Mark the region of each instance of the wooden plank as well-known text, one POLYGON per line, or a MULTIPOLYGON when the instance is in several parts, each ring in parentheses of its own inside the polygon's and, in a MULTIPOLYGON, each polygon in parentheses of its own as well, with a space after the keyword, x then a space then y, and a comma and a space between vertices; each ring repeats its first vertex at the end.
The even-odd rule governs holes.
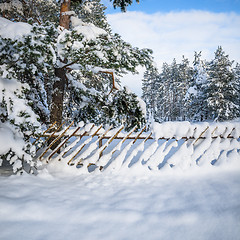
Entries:
MULTIPOLYGON (((82 138, 83 137, 87 135, 87 131, 84 132, 84 133, 78 136, 79 138, 80 139, 76 142, 75 146, 82 138)), ((68 150, 63 153, 62 157, 64 157, 74 146, 68 149, 68 150)), ((60 158, 59 161, 61 160, 60 158)))
MULTIPOLYGON (((98 138, 97 142, 99 143, 104 137, 112 128, 112 124, 104 133, 102 136, 98 138)), ((80 159, 77 164, 78 165, 80 165, 82 161, 82 159, 80 159)), ((68 162, 70 162, 78 155, 76 155, 68 162)), ((95 135, 92 136, 92 137, 93 138, 95 135)))
POLYGON ((223 138, 224 134, 227 132, 228 126, 227 128, 226 126, 225 131, 219 136, 223 138))
POLYGON ((130 135, 137 129, 137 126, 136 126, 127 134, 128 135, 124 137, 122 141, 123 144, 128 138, 129 140, 130 135))
MULTIPOLYGON (((99 148, 101 148, 103 144, 102 138, 99 142, 99 148)), ((103 154, 100 154, 100 158, 102 155, 103 154)))
POLYGON ((124 128, 124 126, 123 126, 114 134, 115 135, 111 137, 109 141, 109 145, 117 136, 124 128))
POLYGON ((134 138, 133 145, 137 140, 137 138, 138 140, 140 136, 146 128, 146 124, 145 126, 140 132, 135 139, 134 138))
POLYGON ((212 136, 214 132, 218 129, 218 127, 217 125, 213 131, 212 130, 211 136, 212 136))
MULTIPOLYGON (((77 154, 73 154, 75 155, 69 160, 67 164, 70 165, 70 164, 76 156, 80 153, 83 148, 84 148, 85 144, 83 144, 80 148, 76 153, 77 154)), ((81 140, 81 138, 86 134, 86 130, 85 132, 79 140, 81 140)))
MULTIPOLYGON (((86 145, 87 144, 83 143, 82 146, 80 146, 79 150, 75 153, 77 154, 73 154, 75 155, 69 160, 67 164, 70 165, 71 163, 74 159, 82 150, 86 145)), ((96 137, 96 135, 100 130, 102 127, 102 123, 99 128, 98 126, 98 128, 91 137, 91 140, 95 135, 96 137)), ((89 132, 90 132, 94 125, 93 125, 89 132)))
POLYGON ((111 125, 104 133, 104 134, 100 136, 99 141, 103 139, 106 135, 112 128, 114 126, 111 125))
POLYGON ((144 143, 145 142, 151 137, 152 133, 152 132, 144 139, 144 143))
POLYGON ((74 155, 67 163, 69 166, 71 163, 74 159, 81 151, 85 146, 85 144, 83 144, 80 148, 74 155))
POLYGON ((117 143, 117 144, 111 152, 111 155, 113 155, 117 150, 119 144, 123 144, 128 138, 129 140, 130 135, 137 129, 137 126, 136 126, 128 133, 127 134, 120 142, 117 143))
POLYGON ((68 129, 73 125, 74 121, 63 131, 63 133, 58 136, 60 137, 58 137, 53 141, 51 143, 47 148, 41 155, 39 158, 41 161, 42 158, 53 145, 55 143, 59 140, 60 140, 62 136, 63 136, 65 132, 67 132, 68 129))
MULTIPOLYGON (((51 135, 46 138, 44 142, 47 142, 49 139, 54 138, 54 134, 61 129, 61 128, 65 122, 64 122, 56 129, 55 130, 51 135)), ((37 150, 36 152, 37 152, 42 148, 40 148, 38 149, 37 150)))
POLYGON ((196 143, 202 136, 209 128, 209 125, 199 136, 194 142, 193 145, 197 144, 196 143))
MULTIPOLYGON (((59 155, 59 157, 58 161, 61 161, 61 158, 65 156, 77 143, 78 145, 78 143, 81 139, 82 137, 86 135, 87 131, 86 131, 82 134, 77 136, 79 137, 78 141, 77 138, 72 144, 71 142, 70 146, 66 147, 59 155)), ((95 125, 96 124, 94 124, 93 123, 89 131, 90 133, 92 129, 95 125)), ((76 136, 75 134, 72 136, 76 136)))
POLYGON ((68 137, 61 143, 63 144, 61 144, 52 152, 48 158, 49 161, 53 155, 58 152, 65 143, 78 131, 80 131, 78 130, 82 127, 77 127, 77 129, 68 137))
POLYGON ((59 131, 65 122, 64 122, 56 129, 55 130, 49 137, 48 135, 48 137, 45 141, 45 142, 54 137, 54 134, 59 131))
MULTIPOLYGON (((227 137, 228 138, 233 138, 233 136, 231 136, 232 132, 236 129, 234 128, 233 128, 227 137)), ((239 137, 240 139, 240 136, 239 137)))
POLYGON ((122 126, 110 139, 106 142, 102 148, 102 149, 99 154, 99 158, 100 158, 103 152, 107 147, 116 137, 124 128, 124 126, 122 126))
POLYGON ((92 137, 96 136, 98 132, 99 132, 103 125, 101 124, 97 130, 96 130, 92 136, 92 137))
POLYGON ((49 130, 53 128, 53 127, 56 123, 56 121, 52 124, 51 124, 49 128, 43 132, 43 134, 42 134, 31 144, 35 145, 38 140, 42 137, 44 136, 44 134, 46 134, 49 130))

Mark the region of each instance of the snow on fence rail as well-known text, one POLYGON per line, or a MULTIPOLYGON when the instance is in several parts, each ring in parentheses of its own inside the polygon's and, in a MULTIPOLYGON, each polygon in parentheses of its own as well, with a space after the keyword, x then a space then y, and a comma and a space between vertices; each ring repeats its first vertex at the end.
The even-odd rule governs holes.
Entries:
POLYGON ((136 170, 156 171, 170 169, 180 169, 184 170, 191 167, 208 166, 218 166, 227 163, 240 164, 240 122, 208 123, 173 122, 157 123, 152 124, 151 131, 146 132, 146 126, 136 133, 136 126, 130 132, 123 132, 123 126, 114 129, 110 126, 104 129, 102 125, 98 126, 81 122, 74 128, 72 123, 59 131, 60 127, 54 130, 54 124, 49 127, 34 143, 37 147, 40 142, 44 143, 45 147, 40 147, 38 153, 38 159, 47 163, 51 161, 62 161, 71 166, 75 166, 79 171, 88 172, 97 169, 104 171, 114 171, 123 169, 136 170))

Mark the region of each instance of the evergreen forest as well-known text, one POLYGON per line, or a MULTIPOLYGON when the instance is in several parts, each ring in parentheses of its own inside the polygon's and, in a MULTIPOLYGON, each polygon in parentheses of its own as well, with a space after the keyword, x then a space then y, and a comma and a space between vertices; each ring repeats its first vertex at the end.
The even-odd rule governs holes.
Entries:
POLYGON ((240 117, 240 67, 239 63, 234 63, 224 51, 220 45, 214 53, 214 59, 210 61, 201 60, 201 52, 195 52, 192 66, 188 59, 183 57, 181 62, 178 64, 175 58, 171 64, 164 63, 160 72, 156 67, 149 69, 144 73, 144 77, 142 83, 142 97, 146 103, 147 111, 147 118, 151 121, 163 122, 166 121, 189 121, 193 122, 210 121, 226 121, 235 119, 240 117))

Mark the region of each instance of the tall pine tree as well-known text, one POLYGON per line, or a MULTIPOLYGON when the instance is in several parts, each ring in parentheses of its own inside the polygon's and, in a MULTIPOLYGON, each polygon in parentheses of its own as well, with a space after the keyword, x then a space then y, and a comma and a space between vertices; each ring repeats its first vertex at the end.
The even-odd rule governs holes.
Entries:
POLYGON ((208 106, 207 113, 207 119, 210 120, 219 121, 230 120, 236 118, 239 114, 239 107, 235 103, 236 99, 239 98, 239 93, 236 88, 234 74, 232 69, 233 61, 230 61, 228 55, 226 55, 222 48, 223 47, 218 47, 215 53, 215 58, 209 63, 207 68, 208 76, 207 82, 203 92, 205 96, 205 100, 208 106))
POLYGON ((147 119, 150 120, 153 118, 154 119, 158 116, 157 113, 157 104, 159 92, 158 91, 158 80, 159 74, 155 66, 151 68, 146 70, 143 77, 142 84, 142 97, 146 104, 147 114, 147 119))
MULTIPOLYGON (((59 10, 47 20, 46 16, 60 6, 54 3, 51 9, 50 1, 45 1, 48 12, 44 12, 40 6, 41 0, 31 1, 24 1, 28 5, 24 6, 21 0, 17 17, 11 4, 7 6, 0 4, 1 16, 22 20, 29 23, 13 23, 0 19, 7 26, 16 27, 10 24, 17 24, 26 30, 21 38, 17 37, 12 38, 0 37, 0 72, 1 82, 6 80, 21 82, 25 87, 18 96, 24 99, 24 103, 31 107, 33 113, 25 114, 23 109, 20 114, 24 120, 27 116, 27 121, 22 121, 24 127, 18 128, 20 132, 25 130, 27 134, 23 141, 31 147, 26 148, 26 155, 32 148, 28 137, 34 135, 41 124, 49 123, 49 111, 53 117, 51 121, 57 120, 59 126, 62 120, 90 121, 116 125, 125 124, 126 130, 136 124, 140 126, 145 119, 137 96, 115 85, 121 75, 130 72, 137 73, 136 67, 140 65, 149 67, 152 63, 151 51, 147 49, 138 49, 123 41, 119 35, 113 34, 104 14, 104 6, 97 0, 77 1, 72 5, 73 9, 69 9, 70 0, 61 2, 61 16, 60 21, 63 25, 59 27, 59 10), (32 130, 27 132, 29 121, 33 125, 32 130), (33 11, 23 11, 24 7, 33 11), (34 113, 36 117, 28 117, 34 113), (37 118, 39 124, 34 124, 37 118)), ((12 114, 7 106, 11 106, 12 100, 1 94, 1 126, 8 124, 12 125, 12 131, 16 126, 12 114)), ((16 151, 4 153, 5 158, 13 163, 18 160, 23 161, 27 157, 19 156, 16 151)), ((2 83, 1 88, 4 92, 5 88, 2 83)))
POLYGON ((196 51, 194 55, 193 67, 192 78, 189 89, 188 88, 187 101, 189 102, 189 106, 188 119, 191 121, 202 121, 206 119, 207 117, 207 102, 205 101, 204 90, 207 87, 206 84, 208 78, 207 73, 206 66, 206 62, 202 60, 201 59, 201 52, 197 53, 196 51))

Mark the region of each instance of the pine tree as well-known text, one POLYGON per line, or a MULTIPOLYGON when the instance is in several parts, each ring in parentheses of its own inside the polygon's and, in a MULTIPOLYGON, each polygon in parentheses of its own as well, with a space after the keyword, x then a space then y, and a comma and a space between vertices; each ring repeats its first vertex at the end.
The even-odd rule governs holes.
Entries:
POLYGON ((236 88, 234 80, 234 74, 232 70, 232 66, 233 62, 229 60, 229 57, 225 53, 222 48, 223 47, 218 47, 215 53, 215 58, 209 63, 207 71, 208 73, 207 85, 204 91, 205 97, 206 95, 205 101, 207 102, 208 110, 207 115, 207 119, 211 120, 218 121, 230 120, 239 116, 239 111, 238 107, 235 103, 235 99, 239 98, 239 93, 236 88))
MULTIPOLYGON (((50 64, 51 68, 50 72, 44 75, 45 90, 47 93, 51 122, 57 121, 59 126, 62 121, 63 112, 66 112, 63 106, 65 95, 70 95, 67 91, 78 84, 72 84, 76 76, 82 75, 84 79, 79 79, 87 88, 90 87, 103 91, 97 95, 108 92, 109 87, 113 84, 111 78, 106 74, 100 74, 94 77, 91 71, 95 72, 95 68, 109 69, 114 71, 116 82, 120 76, 130 71, 137 74, 136 67, 139 65, 151 65, 150 51, 146 49, 140 50, 123 41, 119 35, 112 33, 104 13, 105 7, 101 4, 99 0, 88 0, 84 1, 72 1, 72 9, 76 13, 70 12, 70 1, 61 1, 60 24, 64 28, 57 29, 53 29, 55 36, 51 35, 49 37, 53 55, 53 64, 50 64), (82 32, 78 33, 80 28, 87 29, 98 32, 92 39, 87 39, 82 32), (80 69, 75 71, 77 63, 80 69), (71 17, 72 13, 77 15, 71 17), (74 70, 70 68, 74 65, 74 70), (67 87, 69 83, 71 87, 67 87)), ((41 23, 40 27, 44 28, 46 24, 46 17, 48 12, 50 16, 51 25, 57 26, 59 13, 55 11, 59 5, 50 1, 45 1, 44 5, 41 0, 35 0, 28 2, 19 2, 21 12, 21 19, 30 23, 41 23), (47 12, 43 11, 46 10, 43 5, 48 7, 47 12), (56 14, 52 14, 54 10, 56 14)), ((14 8, 12 8, 9 16, 14 17, 14 8)), ((122 1, 126 6, 130 3, 127 1, 122 1)), ((20 17, 14 19, 19 21, 20 17)), ((114 1, 114 4, 121 6, 114 1)), ((69 105, 65 102, 65 107, 69 105)), ((67 112, 72 112, 70 108, 67 112)), ((84 94, 89 96, 89 93, 84 94)))
POLYGON ((162 103, 163 107, 159 107, 159 111, 160 111, 162 116, 161 118, 165 120, 171 121, 182 120, 186 119, 187 115, 187 111, 188 105, 186 102, 186 95, 190 79, 191 79, 191 70, 189 66, 189 63, 187 59, 183 58, 182 63, 178 64, 175 59, 173 61, 171 65, 164 63, 162 72, 160 76, 162 87, 162 91, 165 95, 160 97, 164 100, 162 103), (163 112, 160 108, 165 110, 163 112))
MULTIPOLYGON (((75 9, 77 16, 71 16, 71 25, 69 31, 64 30, 59 36, 57 41, 61 44, 61 53, 58 52, 57 56, 60 62, 59 67, 55 67, 58 78, 55 82, 56 86, 54 84, 54 94, 52 97, 51 118, 51 122, 57 121, 61 118, 63 107, 62 103, 67 90, 67 85, 76 86, 76 84, 72 84, 69 82, 74 81, 74 76, 79 75, 79 70, 71 69, 72 66, 78 64, 84 74, 84 82, 91 82, 92 78, 87 80, 87 76, 91 76, 92 69, 98 68, 107 69, 114 69, 115 75, 118 76, 128 71, 132 72, 136 72, 136 68, 139 64, 142 65, 151 64, 151 58, 149 55, 150 51, 145 49, 141 50, 134 48, 130 45, 122 40, 119 35, 115 34, 113 35, 109 29, 107 23, 103 26, 105 29, 93 25, 93 18, 97 19, 101 16, 104 16, 103 11, 100 15, 100 11, 105 9, 97 0, 86 1, 79 6, 75 5, 75 9), (89 22, 83 22, 78 16, 82 16, 89 22), (86 29, 90 30, 93 35, 86 34, 86 29), (66 74, 66 65, 68 69, 68 77, 66 74), (87 12, 83 11, 87 8, 87 12), (69 77, 70 74, 73 77, 69 77), (57 92, 56 89, 60 89, 57 92)), ((102 27, 103 23, 107 21, 105 17, 102 21, 96 21, 102 27)), ((106 87, 95 86, 91 86, 96 89, 105 89, 106 87)), ((105 79, 98 82, 106 83, 107 78, 105 76, 105 79)), ((112 84, 108 80, 108 87, 112 84)), ((93 101, 88 101, 90 105, 93 101)), ((82 114, 78 114, 78 116, 83 116, 82 114)), ((84 109, 92 109, 90 107, 84 109)), ((93 83, 97 83, 95 80, 93 83)), ((67 6, 68 11, 69 6, 67 6)))
MULTIPOLYGON (((138 49, 123 41, 119 35, 112 33, 104 15, 104 6, 97 0, 78 1, 73 5, 75 12, 69 11, 70 0, 61 2, 60 21, 63 25, 58 28, 57 13, 46 22, 47 13, 41 12, 43 8, 38 7, 41 0, 31 1, 32 6, 29 5, 29 9, 37 9, 31 12, 31 19, 29 19, 30 12, 26 11, 21 12, 24 21, 31 25, 26 25, 31 31, 20 38, 14 39, 0 38, 0 75, 1 79, 12 79, 28 86, 19 98, 23 98, 27 106, 30 106, 36 118, 29 118, 30 123, 26 122, 25 129, 32 121, 43 124, 49 124, 49 114, 51 122, 57 121, 58 125, 64 120, 91 121, 98 123, 112 124, 116 126, 122 124, 128 129, 135 124, 140 126, 144 121, 144 115, 139 103, 137 96, 124 89, 114 90, 120 76, 128 72, 137 73, 136 67, 140 65, 148 67, 152 64, 151 50, 145 49, 138 49), (114 80, 107 72, 114 72, 114 80), (78 17, 84 17, 86 23, 78 17), (100 15, 103 19, 98 19, 100 15), (121 106, 116 105, 121 103, 121 106)), ((1 125, 7 121, 14 125, 14 120, 6 120, 9 113, 5 114, 5 97, 1 102, 4 114, 1 114, 1 125)), ((53 11, 57 5, 50 9, 52 4, 45 3, 49 8, 48 13, 53 11)), ((37 134, 39 128, 35 127, 31 132, 31 135, 37 134)), ((10 10, 8 17, 16 16, 10 10)), ((29 145, 27 136, 24 144, 29 145)), ((14 18, 20 20, 20 14, 14 18)), ((11 153, 13 158, 16 153, 11 153)))
MULTIPOLYGON (((120 7, 122 11, 126 11, 126 8, 130 5, 131 5, 133 1, 131 0, 111 0, 109 1, 113 2, 114 9, 115 8, 120 7)), ((139 3, 139 0, 136 0, 137 3, 139 3)))
POLYGON ((158 118, 160 122, 164 121, 168 121, 170 120, 169 118, 170 114, 169 112, 170 108, 169 105, 171 97, 170 88, 170 80, 169 82, 170 74, 170 67, 167 63, 163 63, 162 67, 162 71, 159 75, 157 85, 159 94, 158 95, 157 102, 157 106, 158 118))
POLYGON ((188 118, 191 121, 201 121, 205 119, 207 108, 206 102, 204 101, 205 97, 203 93, 206 83, 208 76, 207 77, 206 63, 202 60, 201 59, 201 52, 197 53, 196 51, 194 55, 193 68, 192 77, 189 88, 187 92, 187 102, 189 103, 189 107, 188 118))
POLYGON ((40 132, 40 124, 38 121, 38 116, 34 113, 26 96, 26 92, 30 91, 30 88, 28 84, 22 84, 14 78, 10 79, 0 77, 0 85, 1 89, 0 96, 0 135, 4 137, 5 142, 1 144, 0 155, 0 167, 3 161, 9 161, 12 166, 14 172, 20 172, 24 169, 32 172, 37 163, 32 160, 35 153, 35 147, 31 143, 30 138, 34 135, 40 132))
MULTIPOLYGON (((31 32, 25 36, 15 39, 0 38, 0 78, 2 94, 0 98, 1 110, 0 124, 2 129, 8 130, 7 136, 12 134, 17 142, 11 142, 9 149, 1 153, 1 158, 10 162, 13 166, 13 170, 29 169, 36 164, 32 159, 35 153, 35 149, 30 142, 30 137, 33 137, 41 131, 41 127, 40 123, 46 123, 49 115, 47 99, 47 93, 45 89, 45 76, 50 75, 53 69, 50 65, 53 65, 53 55, 51 47, 49 44, 49 38, 54 32, 51 25, 45 27, 37 25, 32 26, 28 25, 31 32)), ((13 24, 9 20, 9 24, 13 24)))
POLYGON ((159 74, 155 66, 151 68, 146 70, 143 77, 142 84, 142 97, 146 104, 147 114, 147 119, 148 121, 152 119, 152 118, 156 120, 157 114, 157 109, 158 89, 158 78, 159 74))
POLYGON ((179 109, 179 116, 178 120, 182 121, 183 120, 188 120, 189 118, 190 102, 188 101, 187 94, 189 87, 191 84, 192 80, 193 70, 190 66, 189 64, 189 60, 183 56, 182 61, 179 65, 179 81, 177 89, 178 89, 178 93, 179 101, 178 99, 179 105, 178 103, 179 109))
POLYGON ((130 90, 125 87, 121 90, 117 91, 117 92, 113 97, 112 105, 112 109, 114 109, 112 123, 114 125, 125 125, 125 129, 128 130, 136 126, 139 128, 145 123, 145 119, 144 110, 142 107, 136 94, 132 93, 130 90))
POLYGON ((240 65, 238 62, 233 70, 234 76, 234 82, 233 80, 232 85, 234 89, 234 93, 233 96, 234 94, 233 100, 232 100, 235 105, 236 105, 238 110, 236 111, 236 115, 232 117, 235 118, 233 117, 239 118, 240 116, 240 65))

